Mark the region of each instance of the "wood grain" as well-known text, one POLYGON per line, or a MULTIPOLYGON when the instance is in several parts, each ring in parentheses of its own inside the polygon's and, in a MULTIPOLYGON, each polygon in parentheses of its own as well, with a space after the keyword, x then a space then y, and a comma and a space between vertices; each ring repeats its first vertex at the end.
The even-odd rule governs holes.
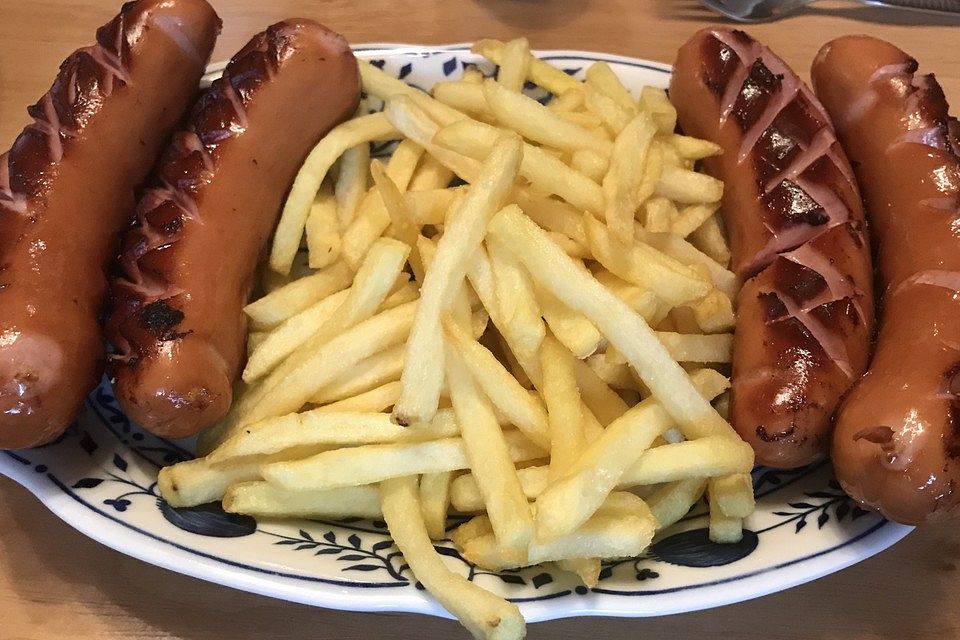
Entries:
MULTIPOLYGON (((288 604, 223 588, 149 566, 99 545, 66 526, 14 482, 0 478, 0 640, 35 640, 61 637, 81 640, 298 638, 430 640, 466 636, 455 622, 418 616, 335 612, 288 604)), ((531 625, 529 638, 711 638, 719 640, 803 639, 842 640, 940 640, 960 636, 960 618, 953 595, 960 590, 960 545, 953 526, 941 525, 920 530, 889 551, 847 570, 793 590, 725 608, 658 619, 576 619, 531 625)), ((225 24, 214 58, 223 60, 272 20, 300 15, 315 18, 342 32, 352 42, 406 42, 439 43, 527 35, 536 48, 591 49, 666 61, 693 31, 716 20, 692 0, 421 0, 417 2, 330 0, 213 0, 225 24)), ((72 50, 91 41, 95 28, 113 16, 119 0, 1 0, 0 5, 0 147, 5 148, 27 121, 25 108, 47 89, 61 60, 72 50)), ((826 1, 797 17, 748 29, 773 47, 804 77, 819 44, 839 34, 865 32, 891 40, 914 55, 925 70, 934 70, 952 101, 960 104, 960 58, 957 53, 959 21, 937 24, 905 13, 863 8, 853 3, 826 1)))

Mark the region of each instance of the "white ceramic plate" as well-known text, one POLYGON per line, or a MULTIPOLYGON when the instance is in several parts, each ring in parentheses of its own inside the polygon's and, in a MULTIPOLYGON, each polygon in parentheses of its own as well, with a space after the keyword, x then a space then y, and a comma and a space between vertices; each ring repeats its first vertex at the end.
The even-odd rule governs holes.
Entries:
MULTIPOLYGON (((89 398, 81 418, 56 442, 35 450, 0 453, 0 472, 21 483, 62 519, 85 534, 121 552, 159 566, 238 589, 317 606, 349 610, 413 612, 448 616, 413 578, 381 522, 261 521, 226 514, 216 507, 173 510, 159 498, 155 483, 160 466, 191 457, 192 442, 169 442, 143 432, 127 421, 105 381, 89 398)), ((477 570, 466 563, 448 541, 437 545, 450 567, 487 588, 518 603, 528 622, 580 615, 652 616, 695 610, 736 602, 782 590, 839 570, 889 547, 911 530, 856 508, 837 486, 828 463, 793 471, 755 470, 757 510, 746 522, 744 540, 735 546, 709 543, 702 508, 659 537, 643 558, 605 565, 597 588, 589 590, 554 569, 539 567, 495 574, 477 570)), ((465 64, 479 62, 464 45, 429 47, 401 45, 357 46, 357 53, 390 73, 424 89, 436 81, 459 77, 465 64)), ((666 86, 670 74, 668 65, 604 54, 570 51, 544 51, 539 55, 578 78, 592 61, 605 59, 633 90, 645 84, 666 86)))

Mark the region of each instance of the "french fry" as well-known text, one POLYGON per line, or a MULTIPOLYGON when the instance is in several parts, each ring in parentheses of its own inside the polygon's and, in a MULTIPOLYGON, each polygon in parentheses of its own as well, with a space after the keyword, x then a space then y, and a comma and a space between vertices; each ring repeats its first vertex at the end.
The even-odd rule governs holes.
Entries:
POLYGON ((414 141, 409 139, 405 139, 400 141, 387 163, 386 174, 401 192, 407 189, 419 163, 424 154, 424 149, 414 141))
POLYGON ((673 222, 670 230, 673 235, 685 238, 698 228, 709 218, 715 213, 720 203, 713 203, 709 205, 691 205, 684 208, 673 222))
POLYGON ((498 316, 511 327, 512 345, 531 357, 539 348, 546 331, 537 300, 533 283, 525 269, 516 258, 495 239, 488 239, 486 245, 493 273, 497 302, 499 309, 498 316))
POLYGON ((366 412, 380 412, 394 406, 400 394, 401 388, 399 380, 382 385, 346 398, 338 400, 317 408, 315 411, 322 412, 347 412, 351 411, 366 412))
POLYGON ((443 540, 446 536, 446 522, 449 505, 449 489, 452 478, 454 472, 444 472, 424 474, 421 478, 419 488, 419 495, 421 506, 421 512, 425 526, 429 536, 433 540, 443 540))
POLYGON ((594 182, 601 183, 609 168, 609 161, 592 151, 585 149, 574 151, 571 157, 571 168, 585 176, 594 182))
POLYGON ((497 539, 505 549, 521 556, 533 537, 533 519, 514 467, 506 441, 489 402, 476 387, 469 371, 456 351, 448 345, 446 352, 446 370, 452 403, 460 426, 461 435, 472 472, 483 497, 487 513, 497 539))
POLYGON ((547 414, 543 406, 523 388, 513 375, 497 360, 495 356, 478 342, 474 340, 456 322, 444 321, 444 327, 451 346, 454 347, 475 381, 494 405, 504 416, 533 442, 545 449, 550 446, 550 435, 547 414))
POLYGON ((409 191, 413 192, 440 189, 448 185, 453 177, 454 173, 431 155, 427 155, 415 171, 409 185, 409 191))
POLYGON ((329 132, 312 150, 298 173, 285 203, 275 234, 269 262, 271 269, 282 274, 289 272, 303 233, 305 224, 313 199, 331 166, 346 150, 360 144, 397 137, 397 131, 384 114, 376 113, 346 121, 329 132))
POLYGON ((719 218, 716 214, 707 220, 695 231, 690 236, 691 243, 698 249, 723 266, 729 265, 730 257, 729 247, 724 237, 719 218))
POLYGON ((575 364, 577 379, 577 383, 584 402, 590 410, 600 422, 605 427, 625 413, 628 409, 626 403, 611 389, 605 383, 589 366, 580 360, 575 364))
POLYGON ((371 172, 391 221, 389 231, 390 235, 410 247, 409 261, 413 272, 419 282, 423 282, 424 272, 424 267, 417 245, 419 230, 398 186, 385 172, 380 164, 375 161, 371 166, 371 172))
POLYGON ((673 224, 674 220, 679 214, 675 205, 668 199, 661 197, 649 198, 644 205, 645 218, 643 228, 650 233, 669 233, 673 224))
POLYGON ((558 341, 574 354, 576 358, 582 360, 592 355, 605 344, 605 340, 596 327, 587 318, 565 306, 550 293, 540 288, 537 292, 537 299, 544 319, 558 341))
POLYGON ((290 491, 277 488, 264 481, 249 481, 232 485, 223 493, 222 504, 224 511, 266 518, 280 518, 339 519, 348 517, 381 518, 379 487, 373 485, 340 488, 322 491, 290 491))
POLYGON ((649 112, 657 124, 659 132, 663 134, 672 134, 676 127, 677 114, 676 110, 670 102, 664 90, 649 86, 642 87, 639 103, 641 110, 649 112))
POLYGON ((629 372, 629 367, 625 364, 612 363, 604 354, 597 354, 587 358, 586 361, 589 367, 609 386, 614 389, 626 389, 633 387, 633 379, 629 372))
POLYGON ((588 84, 584 89, 586 106, 590 113, 598 117, 611 133, 615 136, 622 132, 636 113, 635 109, 631 110, 624 109, 613 99, 595 87, 588 84))
MULTIPOLYGON (((556 95, 560 95, 569 90, 577 90, 581 89, 581 83, 557 68, 537 58, 533 57, 530 61, 529 73, 526 79, 556 95)), ((485 39, 477 41, 470 50, 498 64, 502 63, 504 44, 495 40, 485 39)))
MULTIPOLYGON (((634 462, 651 446, 655 438, 672 425, 672 418, 654 398, 649 398, 629 410, 606 427, 604 434, 570 465, 563 477, 553 483, 537 499, 537 535, 539 540, 546 540, 572 532, 589 518, 600 506, 634 462)), ((711 399, 726 388, 726 379, 711 370, 703 370, 699 376, 694 377, 693 383, 711 399), (723 385, 718 384, 718 379, 722 379, 723 385)))
POLYGON ((493 534, 487 534, 466 542, 462 554, 470 562, 487 570, 497 571, 542 562, 584 557, 611 558, 639 556, 650 543, 656 530, 656 522, 652 516, 645 517, 633 514, 619 515, 597 515, 573 533, 544 542, 536 540, 530 544, 526 558, 519 564, 511 555, 508 549, 504 549, 493 534))
POLYGON ((583 87, 577 82, 574 85, 560 93, 555 93, 553 99, 548 103, 547 107, 553 111, 560 112, 573 112, 579 110, 584 106, 585 98, 583 87))
POLYGON ((611 235, 602 224, 586 213, 583 218, 590 247, 596 260, 620 278, 653 292, 662 299, 673 306, 700 299, 710 292, 710 282, 690 267, 643 243, 626 243, 611 235))
POLYGON ((341 242, 339 222, 337 215, 337 206, 332 189, 321 186, 320 191, 310 209, 306 223, 305 228, 310 268, 321 269, 331 264, 340 258, 341 242))
POLYGON ((703 299, 690 306, 696 323, 704 333, 715 333, 732 330, 735 323, 735 316, 731 299, 719 290, 715 290, 703 299))
POLYGON ((723 183, 708 175, 667 165, 662 167, 661 174, 657 183, 655 193, 660 196, 668 198, 677 203, 688 204, 715 203, 721 199, 723 192, 723 183))
POLYGON ((731 428, 699 394, 681 367, 673 361, 643 319, 589 275, 580 270, 570 258, 549 241, 542 230, 519 212, 507 208, 495 214, 488 227, 488 232, 501 239, 522 261, 535 279, 566 304, 589 318, 617 349, 624 355, 646 384, 689 437, 717 434, 737 437, 731 428))
MULTIPOLYGON (((602 126, 603 122, 599 115, 587 112, 557 112, 558 117, 567 122, 578 126, 587 130, 592 130, 602 126)), ((562 153, 558 153, 558 157, 562 157, 562 153)))
POLYGON ((739 542, 742 538, 742 518, 725 515, 717 503, 715 495, 708 491, 709 503, 710 510, 709 517, 709 539, 713 542, 722 544, 739 542))
POLYGON ((630 93, 606 62, 598 61, 589 66, 586 73, 586 87, 596 89, 612 100, 631 117, 637 112, 637 105, 630 93))
POLYGON ((383 517, 398 547, 417 578, 438 600, 446 609, 456 616, 474 637, 495 640, 513 640, 525 636, 525 622, 517 607, 470 582, 447 568, 434 548, 420 514, 422 509, 417 493, 416 477, 406 477, 383 482, 380 488, 383 517))
POLYGON ((176 508, 194 506, 219 500, 230 485, 259 479, 259 460, 239 460, 223 465, 213 465, 203 458, 197 458, 160 469, 158 480, 158 488, 161 495, 169 505, 176 508))
POLYGON ((673 133, 670 133, 667 137, 667 143, 674 148, 681 157, 687 160, 697 160, 718 155, 721 153, 721 147, 713 142, 696 138, 673 133))
POLYGON ((739 518, 746 518, 754 511, 755 503, 752 480, 749 472, 733 474, 710 479, 708 490, 712 498, 713 503, 727 516, 739 518))
POLYGON ((640 181, 643 175, 649 148, 656 130, 655 124, 647 113, 641 112, 620 131, 615 140, 610 162, 610 167, 603 181, 603 188, 606 199, 605 218, 611 234, 621 242, 630 242, 634 234, 634 221, 635 213, 640 203, 640 181))
MULTIPOLYGON (((462 438, 447 438, 427 442, 380 444, 331 450, 297 461, 274 462, 259 469, 264 479, 279 487, 294 490, 315 490, 375 483, 386 479, 411 475, 468 469, 470 464, 462 438)), ((517 462, 542 458, 546 452, 531 443, 517 431, 503 433, 512 461, 517 462)))
POLYGON ((670 332, 657 332, 657 337, 676 361, 681 362, 710 363, 726 363, 731 361, 733 334, 700 335, 682 334, 670 332))
POLYGON ((550 432, 550 462, 548 479, 553 480, 564 475, 587 447, 581 410, 581 399, 576 380, 575 357, 552 336, 548 336, 540 347, 540 358, 543 380, 541 392, 546 403, 550 432))
POLYGON ((723 263, 717 262, 713 257, 702 251, 689 242, 669 233, 652 233, 637 226, 635 232, 638 239, 671 257, 687 265, 694 266, 700 265, 706 268, 714 285, 726 296, 731 299, 735 297, 738 289, 736 274, 724 268, 723 263))
POLYGON ((399 442, 414 442, 435 440, 457 436, 461 432, 451 410, 439 410, 432 423, 419 425, 415 428, 404 428, 390 422, 389 414, 361 412, 336 412, 313 410, 300 413, 293 413, 247 425, 241 432, 226 441, 206 457, 210 463, 217 464, 233 459, 256 455, 269 455, 303 446, 338 447, 399 442))
POLYGON ((481 84, 461 80, 455 81, 438 82, 434 85, 432 91, 433 97, 440 102, 481 120, 491 120, 493 116, 488 107, 481 84))
POLYGON ((319 405, 326 404, 353 397, 382 385, 392 382, 398 382, 403 368, 404 345, 399 344, 366 358, 334 380, 322 389, 312 398, 311 402, 319 405))
POLYGON ((254 329, 262 330, 276 326, 285 320, 327 297, 350 286, 354 274, 345 263, 339 262, 315 274, 294 281, 247 305, 244 309, 254 329))
POLYGON ((707 485, 707 480, 703 478, 690 478, 663 485, 645 500, 658 523, 661 530, 673 525, 687 514, 695 503, 702 497, 707 485))
POLYGON ((526 139, 559 149, 571 152, 583 148, 591 149, 604 157, 609 157, 613 150, 613 145, 608 141, 579 126, 566 121, 555 112, 551 111, 528 96, 510 91, 491 80, 485 80, 483 87, 484 93, 491 111, 500 123, 519 133, 526 139))
POLYGON ((517 38, 506 43, 503 47, 496 81, 505 88, 516 92, 520 92, 528 75, 532 59, 530 52, 529 43, 526 38, 517 38))
POLYGON ((415 223, 420 226, 429 225, 442 225, 448 212, 458 196, 462 197, 463 191, 459 188, 452 188, 448 189, 435 189, 407 192, 403 194, 406 207, 415 223))
POLYGON ((366 193, 357 210, 350 225, 346 228, 342 235, 342 255, 349 267, 354 271, 358 269, 366 253, 376 240, 381 237, 390 225, 390 216, 380 195, 379 188, 375 185, 366 193))
POLYGON ((411 330, 405 354, 406 367, 401 377, 403 390, 393 414, 398 424, 404 425, 429 420, 436 410, 443 373, 443 342, 437 338, 441 335, 440 316, 453 301, 465 276, 471 257, 483 240, 488 222, 502 204, 514 182, 522 153, 521 141, 515 137, 505 137, 494 148, 490 156, 484 163, 477 181, 447 224, 438 245, 434 261, 423 282, 414 325, 411 330))
MULTIPOLYGON (((599 212, 603 211, 603 191, 597 183, 572 169, 561 160, 551 155, 539 147, 525 143, 519 173, 539 189, 562 198, 578 209, 599 212)), ((465 118, 439 130, 432 139, 437 146, 480 161, 487 157, 501 134, 497 128, 465 118)))
POLYGON ((436 144, 432 141, 441 127, 409 96, 399 96, 388 100, 383 113, 394 126, 406 136, 416 142, 445 167, 467 182, 474 183, 480 171, 480 163, 476 160, 436 144))
MULTIPOLYGON (((330 313, 322 324, 309 334, 312 348, 318 348, 343 331, 371 317, 393 289, 410 252, 410 247, 395 240, 383 238, 374 243, 364 260, 344 301, 334 312, 330 313)), ((296 347, 295 343, 292 348, 282 348, 275 350, 261 349, 254 353, 244 372, 244 380, 249 383, 265 375, 296 347)))
POLYGON ((370 160, 369 143, 365 142, 345 150, 340 160, 340 169, 334 189, 339 227, 342 233, 350 224, 367 190, 368 177, 367 173, 370 160))

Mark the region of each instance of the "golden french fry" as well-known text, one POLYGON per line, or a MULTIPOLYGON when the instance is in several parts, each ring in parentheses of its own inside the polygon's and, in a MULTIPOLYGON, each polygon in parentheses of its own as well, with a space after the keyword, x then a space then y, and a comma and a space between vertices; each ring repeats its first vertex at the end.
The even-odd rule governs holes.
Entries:
POLYGON ((448 186, 453 177, 454 173, 431 155, 427 155, 415 171, 409 185, 409 191, 413 192, 420 191, 427 191, 442 188, 448 186))
MULTIPOLYGON (((375 483, 386 479, 410 475, 468 469, 470 464, 462 438, 448 438, 424 442, 380 444, 330 450, 302 460, 270 463, 260 468, 262 477, 276 486, 293 490, 315 490, 375 483)), ((518 431, 504 432, 511 460, 517 462, 542 458, 546 452, 531 443, 518 431)))
POLYGON ((569 88, 559 93, 554 92, 555 94, 552 100, 548 103, 547 107, 552 110, 558 112, 573 112, 579 110, 584 105, 585 99, 583 88, 578 82, 574 81, 574 84, 569 88))
POLYGON ((707 220, 695 231, 690 235, 690 240, 693 245, 721 265, 725 267, 729 265, 730 257, 729 247, 722 230, 722 224, 717 214, 707 220))
MULTIPOLYGON (((577 90, 581 89, 581 83, 564 72, 533 56, 530 61, 529 73, 526 79, 554 94, 559 96, 568 90, 577 90)), ((495 40, 485 39, 477 41, 470 50, 499 65, 503 60, 504 43, 495 40)))
POLYGON ((497 302, 499 306, 498 316, 511 327, 512 344, 526 354, 534 354, 539 348, 546 331, 537 300, 533 283, 525 269, 515 256, 494 239, 488 239, 486 245, 493 273, 497 302))
POLYGON ((603 61, 596 61, 588 68, 586 74, 586 87, 595 89, 614 101, 622 110, 632 117, 637 111, 637 105, 630 93, 607 63, 603 61))
POLYGON ((645 500, 659 524, 659 529, 664 529, 674 524, 686 515, 694 504, 702 497, 707 485, 707 480, 703 478, 690 478, 663 485, 645 500))
POLYGON ((264 481, 249 481, 231 485, 222 496, 223 511, 267 518, 284 518, 337 519, 351 517, 378 518, 382 516, 378 486, 372 485, 342 488, 320 491, 290 491, 277 488, 264 481))
POLYGON ((656 185, 655 193, 681 204, 717 203, 722 197, 724 183, 708 175, 665 164, 662 168, 659 180, 656 185))
POLYGON ((218 464, 233 459, 256 455, 269 455, 303 446, 337 447, 398 442, 419 442, 453 437, 459 434, 459 427, 451 410, 439 410, 432 423, 419 425, 415 428, 405 428, 392 423, 387 413, 355 412, 334 412, 319 410, 313 410, 300 413, 293 413, 247 425, 241 432, 226 441, 206 457, 210 463, 218 464))
POLYGON ((540 288, 537 292, 537 299, 544 319, 558 341, 573 353, 576 358, 582 360, 593 354, 605 344, 605 340, 595 325, 582 315, 572 310, 558 300, 550 293, 540 288))
POLYGON ((657 337, 676 361, 681 362, 712 363, 726 363, 731 361, 733 334, 698 335, 682 334, 671 332, 657 332, 657 337))
POLYGON ((487 104, 481 84, 468 81, 452 81, 438 82, 433 86, 432 95, 436 100, 453 108, 484 120, 492 119, 492 115, 487 104))
POLYGON ((494 414, 492 406, 476 387, 469 371, 456 350, 449 346, 446 350, 446 370, 451 399, 460 426, 461 436, 473 476, 476 480, 496 537, 503 547, 521 556, 533 537, 533 520, 528 503, 524 495, 503 433, 494 414))
POLYGON ((676 127, 677 114, 675 109, 669 100, 664 90, 649 86, 642 87, 639 103, 641 110, 649 112, 657 124, 660 133, 667 134, 672 134, 676 127))
POLYGON ((419 496, 421 504, 421 514, 429 537, 433 540, 443 540, 446 536, 446 522, 449 505, 449 488, 454 472, 441 472, 424 474, 421 478, 419 488, 419 496))
POLYGON ((594 182, 601 183, 609 168, 609 160, 588 149, 582 149, 574 152, 571 157, 571 168, 587 177, 594 182))
POLYGON ((317 408, 315 411, 322 412, 346 412, 350 411, 371 412, 380 412, 394 406, 400 394, 401 386, 399 380, 396 380, 346 398, 338 400, 317 408))
POLYGON ((672 306, 698 300, 709 293, 711 286, 709 280, 701 276, 696 270, 641 242, 625 243, 609 233, 604 225, 586 213, 583 218, 590 247, 596 260, 620 278, 651 291, 672 306))
POLYGON ((519 93, 523 88, 524 83, 529 74, 532 58, 530 52, 529 43, 526 38, 517 38, 506 43, 503 47, 496 81, 505 88, 519 93))
POLYGON ((346 150, 340 158, 340 169, 334 189, 339 227, 342 233, 349 226, 367 190, 368 177, 367 173, 370 160, 369 143, 364 142, 346 150))
POLYGON ((546 449, 550 444, 550 438, 547 415, 543 406, 523 388, 513 375, 499 362, 493 354, 470 336, 457 323, 445 321, 444 325, 449 342, 457 351, 473 378, 500 413, 536 444, 546 449))
MULTIPOLYGON (((525 143, 519 173, 537 188, 560 197, 579 209, 597 212, 602 212, 604 204, 602 188, 597 183, 572 169, 561 160, 549 154, 542 148, 525 143)), ((465 118, 453 123, 439 130, 432 139, 438 147, 478 160, 486 159, 501 134, 498 128, 465 118)))
POLYGON ((710 512, 709 517, 709 539, 713 542, 722 544, 739 542, 742 538, 742 518, 725 515, 717 503, 715 495, 708 491, 710 512))
POLYGON ((709 218, 714 214, 719 206, 719 203, 714 203, 707 205, 689 205, 679 212, 679 215, 673 222, 670 229, 671 234, 684 238, 688 236, 697 229, 709 218))
POLYGON ((303 233, 306 220, 315 195, 331 166, 346 150, 359 144, 396 137, 398 132, 382 112, 348 120, 330 131, 311 151, 297 175, 283 208, 275 234, 269 262, 271 269, 282 274, 289 272, 303 233))
POLYGON ((344 262, 338 262, 315 274, 294 281, 247 305, 244 311, 250 319, 252 328, 260 330, 271 328, 325 298, 350 286, 354 274, 344 262))
POLYGON ((730 426, 698 392, 682 368, 674 361, 643 319, 612 293, 607 290, 588 273, 584 273, 562 250, 555 246, 537 225, 517 211, 506 208, 495 215, 488 226, 488 232, 502 240, 506 246, 518 256, 536 280, 567 305, 583 314, 595 324, 615 348, 622 353, 682 429, 692 437, 716 434, 737 438, 730 426))
POLYGON ((472 256, 483 240, 488 222, 502 204, 514 183, 522 154, 521 141, 516 137, 504 137, 494 148, 490 156, 484 163, 477 181, 469 191, 457 211, 453 213, 438 244, 436 256, 423 282, 414 325, 411 330, 405 354, 406 365, 401 380, 403 391, 393 413, 395 421, 402 425, 429 420, 436 410, 443 376, 443 345, 440 322, 441 315, 453 301, 463 281, 472 256))
POLYGON ((718 263, 712 256, 702 251, 689 242, 669 233, 652 233, 638 226, 635 230, 636 235, 639 240, 675 259, 689 266, 702 266, 706 268, 714 285, 727 297, 731 299, 735 297, 738 289, 737 279, 735 274, 725 268, 722 263, 718 263))
POLYGON ((608 385, 614 389, 628 389, 633 387, 633 379, 629 372, 629 367, 625 364, 614 363, 603 354, 597 354, 587 358, 586 362, 591 369, 608 385))
POLYGON ((384 481, 380 487, 382 512, 391 534, 409 566, 418 579, 437 600, 461 622, 475 638, 510 640, 521 639, 525 634, 525 622, 517 607, 449 570, 433 546, 420 514, 422 510, 418 497, 415 476, 384 481))
POLYGON ((331 403, 358 395, 382 385, 392 382, 398 382, 403 366, 404 345, 399 344, 372 355, 361 361, 323 388, 312 398, 310 402, 320 405, 331 403))
POLYGON ((634 234, 634 219, 636 211, 641 202, 640 185, 643 176, 649 148, 657 129, 649 114, 642 112, 626 124, 616 137, 610 162, 610 167, 603 181, 603 188, 606 199, 605 218, 611 234, 621 242, 630 242, 634 234))
POLYGON ((726 516, 741 518, 746 518, 754 511, 755 503, 752 480, 749 472, 744 472, 710 479, 708 489, 713 501, 726 516))
POLYGON ((676 150, 681 157, 687 160, 697 160, 718 155, 722 152, 721 147, 714 143, 709 141, 672 133, 667 136, 667 143, 676 150))
POLYGON ((337 215, 337 206, 332 189, 322 186, 310 210, 306 223, 305 228, 310 268, 321 269, 331 264, 340 258, 341 242, 339 222, 337 215))
POLYGON ((236 460, 224 465, 213 465, 203 458, 197 458, 160 469, 158 480, 158 487, 160 494, 171 507, 186 507, 209 503, 220 499, 228 487, 235 484, 259 479, 259 460, 236 460))
POLYGON ((598 117, 613 135, 618 135, 628 124, 636 113, 636 111, 622 108, 615 100, 594 86, 587 84, 584 89, 586 106, 590 113, 598 117))
POLYGON ((432 141, 441 127, 409 96, 399 96, 389 100, 385 106, 384 115, 404 135, 416 142, 445 167, 467 182, 474 183, 480 171, 480 163, 476 160, 436 144, 432 141))
MULTIPOLYGON (((553 483, 537 499, 537 534, 539 540, 548 540, 571 532, 587 520, 600 506, 630 468, 652 444, 655 438, 672 425, 672 418, 655 398, 648 398, 608 425, 600 438, 589 446, 566 471, 564 475, 553 483)), ((706 394, 707 401, 727 388, 727 380, 716 371, 703 370, 692 379, 698 391, 706 394)))
POLYGON ((575 359, 571 353, 552 336, 548 336, 540 347, 540 359, 543 376, 542 393, 547 409, 550 432, 550 462, 548 479, 553 480, 564 475, 587 447, 581 410, 581 400, 575 374, 575 359))
POLYGON ((650 233, 669 233, 673 224, 674 220, 679 214, 675 205, 668 199, 661 197, 649 198, 644 205, 645 218, 643 228, 650 233))
POLYGON ((591 149, 604 157, 609 157, 613 150, 613 145, 608 141, 579 126, 566 121, 557 114, 526 95, 509 91, 492 80, 485 80, 483 87, 488 105, 499 122, 520 134, 525 138, 555 148, 571 152, 583 148, 591 149))
POLYGON ((590 410, 600 422, 605 427, 625 413, 628 409, 626 403, 585 363, 579 361, 575 364, 577 379, 577 383, 584 402, 590 410))
POLYGON ((705 333, 715 333, 732 330, 735 323, 735 316, 731 299, 719 290, 715 290, 703 299, 690 307, 697 325, 705 333))

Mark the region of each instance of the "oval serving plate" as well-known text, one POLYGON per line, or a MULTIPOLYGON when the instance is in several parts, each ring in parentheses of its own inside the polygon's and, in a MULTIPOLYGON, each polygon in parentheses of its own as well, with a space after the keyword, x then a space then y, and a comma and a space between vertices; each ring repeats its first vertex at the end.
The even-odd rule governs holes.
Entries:
MULTIPOLYGON (((270 521, 226 514, 215 505, 179 510, 168 507, 158 495, 156 480, 159 467, 192 457, 193 441, 172 442, 146 434, 125 418, 105 380, 90 396, 79 420, 59 440, 35 450, 0 452, 0 472, 23 485, 68 524, 109 547, 158 566, 234 588, 307 604, 344 610, 413 612, 450 617, 415 581, 382 522, 270 521)), ((554 568, 534 567, 514 572, 488 573, 466 564, 449 541, 436 544, 449 566, 473 581, 517 603, 529 622, 582 615, 651 616, 698 610, 753 598, 801 584, 844 568, 888 548, 912 530, 860 509, 837 486, 828 462, 783 472, 759 468, 753 474, 758 509, 746 522, 743 541, 735 545, 718 545, 708 542, 704 510, 696 510, 657 538, 644 557, 605 564, 597 588, 588 589, 554 568)), ((420 88, 429 88, 435 81, 458 78, 466 64, 483 62, 464 45, 426 46, 381 44, 355 46, 358 56, 420 88)), ((606 60, 632 91, 646 84, 666 87, 671 69, 665 64, 603 54, 572 51, 542 51, 538 55, 579 78, 592 61, 606 60)), ((212 66, 208 81, 223 68, 212 66)))

